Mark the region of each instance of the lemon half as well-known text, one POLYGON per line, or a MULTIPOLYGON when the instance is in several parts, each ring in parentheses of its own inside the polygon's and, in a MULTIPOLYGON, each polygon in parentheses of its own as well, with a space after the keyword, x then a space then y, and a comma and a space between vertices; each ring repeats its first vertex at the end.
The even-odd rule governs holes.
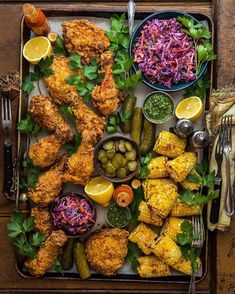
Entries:
POLYGON ((184 118, 192 121, 196 121, 199 117, 200 118, 203 112, 203 104, 200 98, 196 96, 193 96, 182 100, 177 106, 175 110, 175 114, 178 119, 184 118))

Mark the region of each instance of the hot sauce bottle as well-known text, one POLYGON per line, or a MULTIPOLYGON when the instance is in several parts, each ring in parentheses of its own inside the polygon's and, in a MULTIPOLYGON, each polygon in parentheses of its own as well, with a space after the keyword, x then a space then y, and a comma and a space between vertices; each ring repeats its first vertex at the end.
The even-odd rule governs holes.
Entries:
POLYGON ((25 16, 25 21, 27 26, 37 35, 48 35, 48 34, 50 31, 50 26, 48 21, 44 13, 38 8, 37 8, 30 4, 27 3, 23 5, 23 12, 25 16))

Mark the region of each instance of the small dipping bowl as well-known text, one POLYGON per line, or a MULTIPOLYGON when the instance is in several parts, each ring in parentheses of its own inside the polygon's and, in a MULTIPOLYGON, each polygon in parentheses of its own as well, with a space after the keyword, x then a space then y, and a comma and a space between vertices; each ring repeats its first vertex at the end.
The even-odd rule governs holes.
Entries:
POLYGON ((108 223, 111 227, 122 228, 126 226, 127 226, 130 221, 131 217, 131 213, 129 208, 127 207, 121 207, 117 204, 116 203, 112 203, 108 208, 107 210, 106 217, 108 223), (126 220, 125 222, 125 218, 126 216, 126 220), (116 217, 115 215, 116 212, 116 217), (112 217, 111 215, 112 213, 112 217), (115 223, 116 221, 116 225, 115 223))
POLYGON ((70 193, 65 193, 57 197, 52 205, 51 210, 51 214, 53 226, 55 229, 59 229, 63 230, 68 237, 73 238, 79 237, 82 235, 91 231, 95 224, 97 215, 96 214, 96 210, 95 206, 91 200, 83 194, 79 192, 68 192, 70 193))
POLYGON ((151 122, 157 124, 161 124, 166 122, 173 116, 174 112, 174 103, 172 98, 168 93, 161 91, 155 91, 150 93, 146 96, 146 97, 143 104, 143 113, 146 118, 147 119, 151 122), (154 111, 154 109, 157 111, 168 111, 168 112, 165 117, 157 119, 147 113, 147 109, 151 107, 151 111, 154 111), (153 96, 158 96, 159 101, 153 96), (169 105, 163 105, 167 103, 169 105))

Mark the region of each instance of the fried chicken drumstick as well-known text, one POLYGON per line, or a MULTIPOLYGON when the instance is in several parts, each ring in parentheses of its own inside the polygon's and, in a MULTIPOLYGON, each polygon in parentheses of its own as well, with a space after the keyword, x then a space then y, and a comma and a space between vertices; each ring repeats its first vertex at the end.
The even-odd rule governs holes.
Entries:
POLYGON ((44 275, 47 270, 54 264, 56 259, 60 253, 62 248, 67 241, 68 239, 64 232, 61 230, 57 230, 59 231, 53 231, 50 235, 46 240, 44 245, 38 250, 37 257, 33 259, 29 259, 25 261, 25 265, 26 267, 33 276, 38 277, 44 275))
POLYGON ((54 200, 56 196, 58 196, 61 190, 62 186, 62 178, 64 171, 64 169, 65 163, 67 159, 64 155, 64 157, 62 157, 60 161, 53 166, 47 171, 41 174, 40 175, 37 181, 36 186, 34 189, 30 188, 29 190, 28 188, 28 194, 32 201, 36 204, 41 207, 45 207, 50 205, 54 200))

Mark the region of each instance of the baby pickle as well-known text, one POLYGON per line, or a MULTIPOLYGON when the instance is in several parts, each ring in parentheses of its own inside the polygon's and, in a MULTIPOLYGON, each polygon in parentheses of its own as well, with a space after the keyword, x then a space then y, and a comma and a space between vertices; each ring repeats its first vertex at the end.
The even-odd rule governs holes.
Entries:
POLYGON ((61 263, 63 270, 70 270, 72 268, 73 264, 73 248, 75 241, 75 239, 73 238, 68 240, 63 250, 63 253, 61 257, 61 263))
POLYGON ((131 123, 131 137, 139 146, 141 142, 141 132, 142 128, 143 118, 142 108, 140 107, 136 107, 134 110, 134 111, 131 123))
MULTIPOLYGON (((133 95, 128 95, 125 99, 125 100, 123 104, 122 110, 121 110, 124 115, 124 116, 132 113, 134 109, 136 102, 136 97, 133 95)), ((124 133, 127 133, 131 131, 131 117, 128 117, 130 118, 123 120, 125 121, 121 121, 120 125, 121 129, 124 133)))
POLYGON ((155 141, 155 124, 152 123, 145 118, 144 120, 143 127, 143 131, 144 133, 142 142, 140 146, 140 151, 142 155, 146 155, 148 153, 153 149, 155 141))
POLYGON ((84 245, 82 243, 78 242, 74 244, 73 250, 73 254, 76 267, 77 271, 82 279, 86 279, 90 277, 91 276, 89 267, 87 262, 84 245))

